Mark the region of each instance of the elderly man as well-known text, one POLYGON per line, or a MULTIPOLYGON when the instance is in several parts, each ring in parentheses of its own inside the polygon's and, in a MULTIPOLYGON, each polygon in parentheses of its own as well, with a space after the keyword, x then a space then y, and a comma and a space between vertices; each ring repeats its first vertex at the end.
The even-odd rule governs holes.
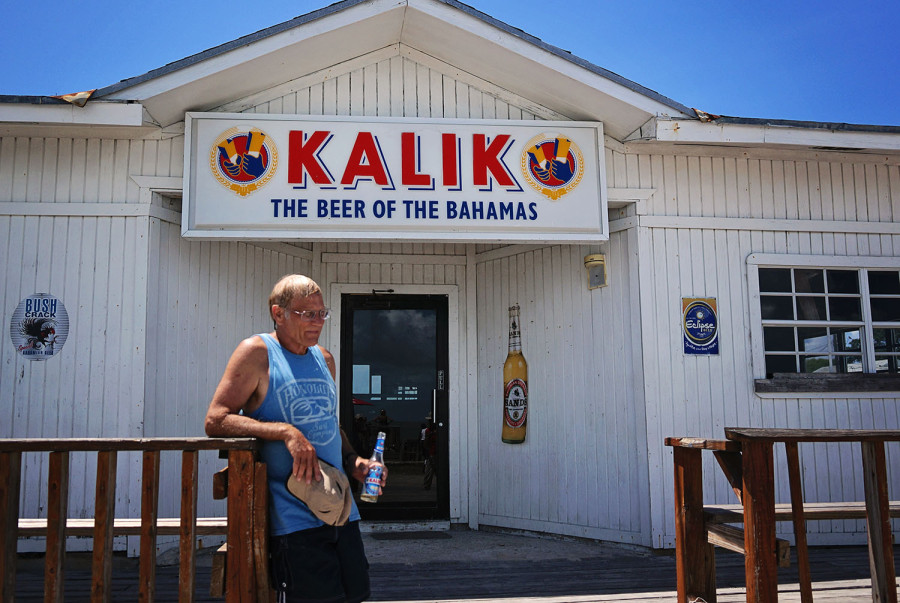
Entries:
POLYGON ((349 520, 345 525, 329 525, 293 494, 287 483, 291 475, 301 487, 314 488, 323 478, 320 460, 362 482, 373 461, 357 456, 338 423, 334 357, 317 342, 330 311, 325 307, 321 290, 313 280, 301 275, 287 275, 277 282, 268 298, 271 317, 275 324, 274 332, 251 336, 239 344, 229 361, 209 407, 205 423, 206 434, 216 437, 255 437, 264 439, 261 454, 268 470, 272 573, 280 601, 362 601, 369 596, 368 565, 359 530, 359 513, 351 497, 347 499, 349 520))

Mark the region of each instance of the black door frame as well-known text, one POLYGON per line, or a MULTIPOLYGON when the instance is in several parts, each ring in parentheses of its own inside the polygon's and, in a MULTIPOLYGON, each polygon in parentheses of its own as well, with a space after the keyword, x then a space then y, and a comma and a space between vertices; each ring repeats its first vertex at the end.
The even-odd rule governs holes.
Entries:
POLYGON ((436 311, 436 362, 438 370, 443 372, 443 376, 435 375, 434 385, 436 406, 434 419, 438 437, 437 446, 438 458, 444 460, 438 463, 435 477, 437 501, 433 504, 411 503, 382 503, 361 505, 360 510, 363 520, 402 520, 449 519, 450 498, 449 484, 449 299, 447 294, 429 294, 379 293, 374 290, 370 293, 341 293, 340 358, 339 376, 340 382, 340 420, 346 431, 352 429, 354 412, 352 404, 353 312, 357 310, 432 309, 436 311))

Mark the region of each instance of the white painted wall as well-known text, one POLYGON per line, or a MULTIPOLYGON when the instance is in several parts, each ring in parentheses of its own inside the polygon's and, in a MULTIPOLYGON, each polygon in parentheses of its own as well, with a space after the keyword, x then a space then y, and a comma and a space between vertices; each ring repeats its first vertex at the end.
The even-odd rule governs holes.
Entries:
MULTIPOLYGON (((611 212, 611 239, 602 246, 523 246, 340 242, 303 245, 191 242, 179 238, 177 207, 151 192, 147 180, 181 178, 183 137, 158 133, 139 140, 0 138, 0 254, 1 299, 4 325, 20 298, 47 290, 65 302, 73 326, 62 354, 44 363, 21 361, 6 340, 0 356, 0 437, 200 435, 207 403, 231 351, 241 338, 269 328, 263 302, 273 282, 286 272, 308 272, 326 290, 357 285, 450 288, 458 292, 458 315, 450 317, 458 339, 459 386, 450 404, 459 429, 452 478, 454 520, 660 546, 673 544, 671 452, 662 445, 665 435, 720 436, 727 425, 810 427, 900 427, 897 398, 763 399, 752 393, 746 255, 757 253, 900 256, 900 174, 896 160, 875 156, 679 147, 651 148, 606 141, 609 188, 634 191, 635 201, 611 212), (522 306, 524 353, 529 363, 531 398, 528 441, 520 447, 500 443, 501 369, 507 346, 507 306, 522 306), (723 351, 715 358, 686 358, 681 354, 680 297, 713 295, 719 302, 723 351), (583 256, 602 250, 608 254, 610 287, 588 292, 583 256)), ((566 119, 561 115, 403 46, 394 46, 227 104, 216 110, 268 113, 510 119, 566 119)), ((859 497, 841 450, 804 455, 804 467, 817 497, 859 497)), ((23 476, 23 515, 41 515, 45 504, 46 462, 28 459, 23 476)), ((93 468, 73 457, 70 513, 89 516, 93 507, 93 468)), ((138 513, 137 459, 120 459, 119 505, 138 513)), ((824 541, 860 537, 856 521, 815 526, 824 541)), ((726 500, 731 493, 710 466, 708 490, 713 498, 726 500)), ((893 489, 900 483, 896 449, 889 456, 893 489)), ((205 459, 200 487, 221 463, 205 459)), ((174 497, 163 497, 160 513, 175 514, 174 497)), ((322 344, 333 347, 339 340, 332 322, 322 344)), ((163 492, 176 488, 177 472, 165 478, 163 492)), ((200 509, 202 514, 223 514, 218 503, 200 509)))

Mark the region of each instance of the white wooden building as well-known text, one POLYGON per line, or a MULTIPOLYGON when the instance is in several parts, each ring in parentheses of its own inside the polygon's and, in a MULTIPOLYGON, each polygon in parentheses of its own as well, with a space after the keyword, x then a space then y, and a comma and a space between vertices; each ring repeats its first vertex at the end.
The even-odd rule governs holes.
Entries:
MULTIPOLYGON (((347 300, 356 295, 437 296, 445 300, 446 408, 440 412, 446 465, 432 520, 569 535, 657 548, 674 543, 671 449, 664 447, 665 436, 723 437, 724 426, 900 429, 900 128, 709 117, 452 0, 347 0, 96 91, 83 107, 48 97, 0 97, 0 306, 5 330, 0 360, 0 437, 138 437, 202 435, 204 411, 230 354, 242 337, 270 329, 265 300, 273 283, 287 272, 307 273, 321 285, 334 314, 321 340, 347 372, 347 300), (597 232, 567 239, 556 231, 517 233, 412 228, 397 234, 363 229, 259 233, 228 229, 193 237, 181 208, 193 162, 185 124, 220 112, 264 127, 334 118, 343 123, 504 125, 543 121, 600 124, 597 207, 603 211, 597 232), (528 433, 522 446, 501 443, 502 370, 507 348, 507 307, 521 306, 523 350, 529 365, 528 433), (28 359, 13 344, 13 315, 22 300, 46 292, 65 304, 69 333, 61 351, 41 362, 28 359), (715 299, 719 353, 686 355, 682 300, 715 299), (584 256, 605 254, 608 285, 590 290, 584 256), (811 381, 764 378, 782 372, 807 372, 829 392, 790 391, 811 381), (815 307, 810 315, 781 316, 782 307, 815 307), (876 382, 865 373, 894 374, 876 382)), ((863 500, 860 469, 843 446, 801 449, 807 500, 863 500)), ((22 516, 41 516, 46 501, 46 460, 36 455, 24 467, 22 516)), ((118 515, 139 517, 140 458, 125 455, 119 462, 118 515)), ((72 458, 70 515, 91 516, 95 491, 90 461, 72 458)), ((811 544, 864 543, 864 522, 844 521, 811 524, 811 544)), ((175 459, 160 508, 161 515, 178 515, 175 459)), ((892 493, 900 493, 900 448, 887 448, 892 493)), ((730 503, 730 487, 709 470, 709 497, 730 503)), ((201 495, 201 515, 223 515, 225 507, 201 495)), ((341 374, 341 401, 349 405, 358 392, 341 374)), ((201 483, 223 462, 205 458, 201 483)), ((405 519, 400 506, 389 519, 405 519)))

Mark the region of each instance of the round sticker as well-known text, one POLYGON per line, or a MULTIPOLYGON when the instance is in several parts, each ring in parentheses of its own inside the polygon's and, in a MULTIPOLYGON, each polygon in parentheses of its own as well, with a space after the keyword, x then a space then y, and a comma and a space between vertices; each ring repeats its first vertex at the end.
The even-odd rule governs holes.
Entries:
POLYGON ((12 315, 10 325, 10 337, 17 352, 28 360, 45 360, 59 353, 62 349, 67 337, 69 328, 69 319, 62 301, 47 293, 36 293, 22 300, 12 315))

